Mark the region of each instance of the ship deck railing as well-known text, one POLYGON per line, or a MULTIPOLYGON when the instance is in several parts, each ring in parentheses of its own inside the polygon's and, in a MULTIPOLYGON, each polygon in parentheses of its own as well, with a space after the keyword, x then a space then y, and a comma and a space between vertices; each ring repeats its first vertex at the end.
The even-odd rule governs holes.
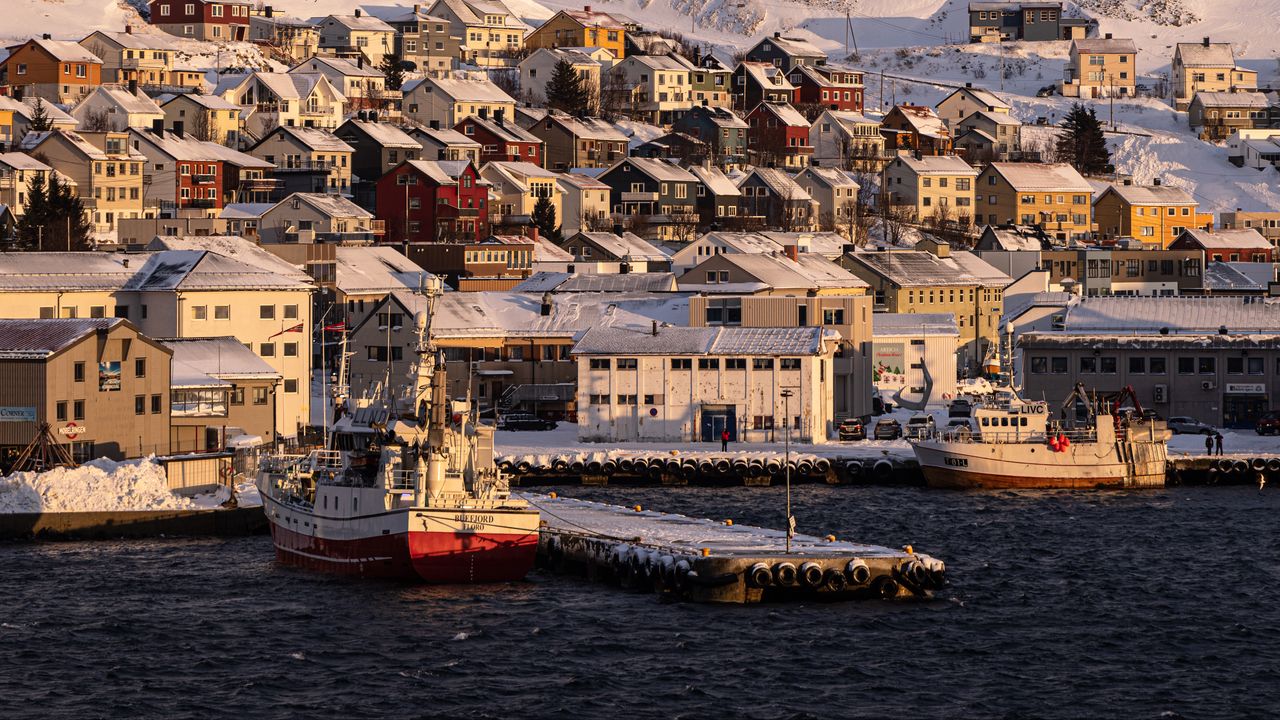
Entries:
POLYGON ((341 470, 343 466, 341 451, 333 450, 314 450, 307 456, 310 463, 310 467, 313 472, 328 471, 336 471, 341 470))
POLYGON ((1047 444, 1050 436, 1064 436, 1072 442, 1097 442, 1096 430, 1090 429, 1074 429, 1052 430, 1048 433, 1040 432, 995 432, 988 430, 978 432, 961 429, 947 431, 938 436, 943 442, 985 444, 1047 444))
POLYGON ((411 491, 415 489, 414 475, 414 471, 410 470, 393 470, 388 472, 387 483, 387 492, 396 492, 411 491))

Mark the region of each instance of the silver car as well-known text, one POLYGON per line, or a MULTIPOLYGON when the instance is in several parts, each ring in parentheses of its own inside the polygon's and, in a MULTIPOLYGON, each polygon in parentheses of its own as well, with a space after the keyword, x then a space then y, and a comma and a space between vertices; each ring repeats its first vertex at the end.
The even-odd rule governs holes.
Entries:
POLYGON ((1206 424, 1191 417, 1183 416, 1170 417, 1167 423, 1168 428, 1175 434, 1192 434, 1211 435, 1216 433, 1216 429, 1206 424))

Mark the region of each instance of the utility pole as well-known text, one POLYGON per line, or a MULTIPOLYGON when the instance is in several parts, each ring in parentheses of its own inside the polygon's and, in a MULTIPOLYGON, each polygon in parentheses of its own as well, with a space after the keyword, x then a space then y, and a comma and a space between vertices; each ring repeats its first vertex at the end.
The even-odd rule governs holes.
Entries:
POLYGON ((784 443, 786 499, 786 553, 791 553, 791 542, 795 528, 795 520, 791 508, 791 481, 789 443, 791 431, 789 409, 789 399, 794 393, 789 389, 783 389, 780 394, 784 401, 784 443))

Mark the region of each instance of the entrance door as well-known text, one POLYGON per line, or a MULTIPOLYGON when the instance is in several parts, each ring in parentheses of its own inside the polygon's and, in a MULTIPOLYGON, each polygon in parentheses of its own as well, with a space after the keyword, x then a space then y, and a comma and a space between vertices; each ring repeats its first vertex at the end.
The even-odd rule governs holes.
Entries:
POLYGON ((736 413, 734 406, 703 406, 701 418, 701 442, 719 442, 723 431, 728 430, 731 441, 737 441, 736 426, 736 413))
POLYGON ((1224 426, 1230 428, 1253 428, 1258 418, 1268 410, 1268 402, 1266 396, 1226 396, 1224 400, 1223 421, 1224 426))

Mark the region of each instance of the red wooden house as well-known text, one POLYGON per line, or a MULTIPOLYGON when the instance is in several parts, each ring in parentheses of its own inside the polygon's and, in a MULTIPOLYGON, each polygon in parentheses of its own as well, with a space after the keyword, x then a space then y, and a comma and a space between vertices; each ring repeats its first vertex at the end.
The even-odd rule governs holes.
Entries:
POLYGON ((378 180, 376 196, 376 217, 386 222, 386 242, 406 242, 475 241, 488 236, 488 184, 480 178, 478 168, 468 161, 449 161, 409 160, 402 163, 378 180))
POLYGON ((470 139, 481 144, 480 165, 493 161, 521 161, 544 167, 545 154, 544 141, 512 120, 504 119, 499 110, 491 120, 472 115, 459 122, 454 129, 470 139))
POLYGON ((789 78, 791 83, 796 86, 796 105, 801 106, 814 106, 824 110, 848 111, 861 113, 864 108, 862 74, 857 71, 798 65, 791 72, 789 78))
POLYGON ((172 35, 206 41, 243 41, 248 39, 250 3, 237 0, 150 0, 150 23, 172 35))
POLYGON ((801 113, 788 103, 763 102, 746 114, 748 153, 753 165, 798 170, 808 166, 814 149, 809 143, 810 124, 801 113))

